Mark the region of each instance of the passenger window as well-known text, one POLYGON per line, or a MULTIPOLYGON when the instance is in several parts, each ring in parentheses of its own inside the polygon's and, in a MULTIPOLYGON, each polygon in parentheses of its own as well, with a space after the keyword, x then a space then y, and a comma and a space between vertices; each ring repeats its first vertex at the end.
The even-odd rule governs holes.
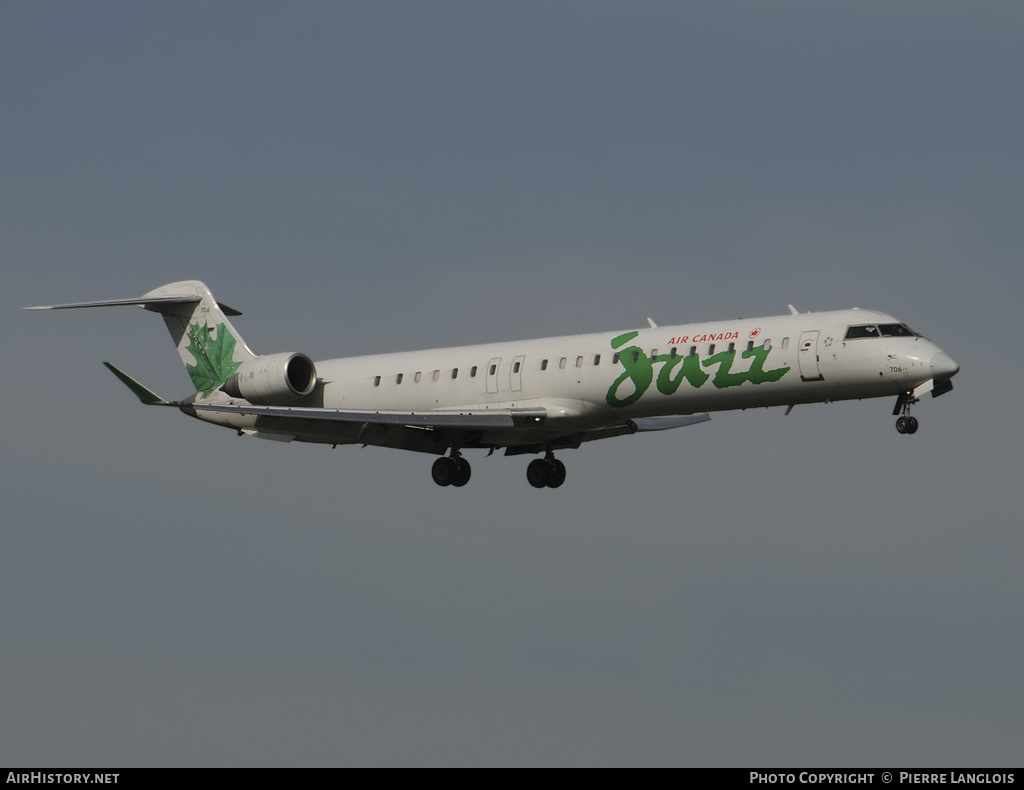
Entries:
POLYGON ((440 370, 435 370, 432 377, 434 382, 437 382, 439 379, 440 370))
POLYGON ((519 373, 521 364, 520 362, 516 361, 513 366, 513 373, 519 373))
POLYGON ((763 346, 766 350, 770 350, 772 346, 771 341, 770 339, 765 339, 763 346))
POLYGON ((695 346, 691 346, 689 352, 689 357, 693 357, 697 356, 697 347, 695 346))
POLYGON ((379 375, 374 378, 374 387, 379 387, 381 382, 381 378, 379 375))
POLYGON ((547 359, 543 359, 541 363, 540 368, 543 372, 547 369, 548 365, 548 361, 547 359))
POLYGON ((597 354, 594 358, 594 365, 597 366, 600 364, 601 359, 601 355, 597 354))
POLYGON ((489 375, 495 375, 496 371, 496 365, 492 364, 489 369, 489 375))
POLYGON ((451 373, 451 377, 453 380, 457 378, 458 374, 458 368, 454 368, 451 373))
POLYGON ((636 364, 639 360, 640 351, 636 350, 635 352, 634 350, 632 357, 632 362, 636 364))
POLYGON ((714 355, 716 346, 715 344, 710 344, 709 346, 708 355, 710 356, 714 355))
POLYGON ((580 369, 583 365, 583 356, 578 356, 576 362, 576 367, 580 369))
POLYGON ((396 384, 399 385, 402 383, 403 379, 403 373, 402 375, 401 373, 396 375, 396 384))
POLYGON ((735 353, 735 343, 729 343, 728 348, 728 353, 733 354, 735 353))
POLYGON ((789 342, 789 337, 784 337, 782 342, 781 344, 781 348, 784 349, 788 348, 789 342))
POLYGON ((421 380, 422 373, 417 371, 414 377, 414 383, 419 383, 421 380))
POLYGON ((567 365, 567 358, 561 358, 559 364, 560 369, 565 369, 567 365))
POLYGON ((748 351, 748 352, 753 350, 754 346, 754 342, 751 340, 752 341, 748 341, 746 350, 748 351))
POLYGON ((671 359, 675 359, 677 357, 678 351, 677 347, 672 347, 670 350, 670 357, 671 359))
POLYGON ((620 354, 617 352, 613 354, 612 363, 614 364, 618 364, 620 359, 620 354))
POLYGON ((476 377, 478 368, 476 367, 478 366, 472 366, 470 370, 470 377, 476 377))
POLYGON ((651 360, 655 360, 657 359, 658 353, 657 349, 652 349, 650 357, 651 360))

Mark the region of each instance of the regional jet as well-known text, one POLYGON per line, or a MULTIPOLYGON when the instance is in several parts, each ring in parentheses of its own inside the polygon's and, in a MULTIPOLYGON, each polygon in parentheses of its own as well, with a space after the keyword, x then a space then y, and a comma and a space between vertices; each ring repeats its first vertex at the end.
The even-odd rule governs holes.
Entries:
POLYGON ((791 305, 789 315, 658 327, 648 318, 649 326, 630 330, 313 361, 307 354, 289 352, 259 355, 250 350, 229 319, 241 313, 217 302, 202 281, 182 281, 163 286, 135 298, 32 307, 38 310, 130 305, 162 315, 196 391, 185 399, 166 401, 110 363, 104 363, 144 404, 176 407, 186 415, 235 430, 241 436, 337 445, 356 444, 404 449, 436 455, 431 474, 437 485, 461 487, 470 481, 471 467, 462 452, 473 449, 504 450, 504 455, 537 454, 525 471, 530 485, 558 489, 566 479, 566 466, 553 454, 597 439, 685 427, 710 420, 710 412, 761 407, 793 407, 798 404, 881 397, 895 398, 896 430, 901 434, 915 434, 919 425, 911 410, 925 393, 937 397, 950 391, 959 366, 938 346, 890 315, 865 309, 799 313, 791 305))

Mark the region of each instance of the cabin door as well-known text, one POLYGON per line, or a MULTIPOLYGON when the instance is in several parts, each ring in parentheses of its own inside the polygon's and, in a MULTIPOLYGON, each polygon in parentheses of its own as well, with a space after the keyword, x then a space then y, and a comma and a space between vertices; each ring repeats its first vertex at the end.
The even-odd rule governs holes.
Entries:
POLYGON ((805 332, 801 333, 798 357, 801 377, 801 381, 818 381, 825 380, 819 369, 818 342, 819 330, 805 332))
POLYGON ((490 394, 498 394, 498 371, 501 362, 501 358, 494 358, 489 361, 487 371, 486 381, 487 391, 490 394))
POLYGON ((510 375, 510 389, 514 392, 520 392, 522 389, 522 368, 524 364, 525 356, 521 355, 514 358, 512 364, 510 375))

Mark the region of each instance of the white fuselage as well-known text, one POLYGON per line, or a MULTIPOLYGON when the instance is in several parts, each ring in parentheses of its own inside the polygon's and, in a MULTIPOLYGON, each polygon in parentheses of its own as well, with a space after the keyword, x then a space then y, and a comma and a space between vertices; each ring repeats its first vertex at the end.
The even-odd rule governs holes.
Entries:
MULTIPOLYGON (((327 409, 415 411, 466 409, 543 409, 548 415, 542 430, 496 430, 476 437, 475 444, 501 446, 536 443, 551 435, 596 430, 637 418, 899 395, 930 381, 947 380, 958 369, 936 344, 918 335, 847 338, 849 326, 902 326, 895 318, 872 310, 849 310, 710 322, 328 360, 316 363, 317 375, 323 383, 320 406, 327 409)), ((209 413, 202 418, 239 428, 255 427, 254 418, 209 413)), ((336 431, 320 437, 299 435, 300 440, 340 442, 361 440, 351 431, 336 431)))

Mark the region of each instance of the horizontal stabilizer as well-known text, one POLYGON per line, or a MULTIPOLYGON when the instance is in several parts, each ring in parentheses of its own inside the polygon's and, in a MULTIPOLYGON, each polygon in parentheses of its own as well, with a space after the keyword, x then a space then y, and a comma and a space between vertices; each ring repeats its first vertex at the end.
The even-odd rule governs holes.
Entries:
POLYGON ((388 425, 412 426, 430 429, 485 429, 539 426, 543 424, 548 414, 542 409, 502 409, 467 411, 363 411, 297 407, 283 407, 215 404, 198 402, 190 405, 197 411, 205 411, 282 418, 388 425))
POLYGON ((84 302, 70 303, 54 305, 36 306, 22 308, 28 310, 53 310, 111 306, 135 306, 146 307, 150 305, 191 304, 200 301, 200 296, 179 297, 175 295, 166 297, 140 297, 132 299, 124 299, 84 302))
POLYGON ((108 362, 102 363, 136 395, 143 404, 150 405, 175 405, 163 399, 116 367, 108 362))
MULTIPOLYGON (((256 356, 233 327, 228 316, 239 316, 240 312, 217 302, 206 285, 196 279, 166 284, 134 298, 102 300, 30 307, 23 309, 40 311, 117 306, 135 306, 159 314, 170 334, 197 393, 208 395, 222 386, 244 364, 253 361, 256 356)), ((121 373, 114 373, 146 403, 159 403, 160 399, 121 373)))
MULTIPOLYGON (((160 312, 161 307, 168 306, 196 304, 202 300, 203 293, 191 294, 167 295, 160 296, 154 295, 145 295, 135 298, 68 303, 55 305, 33 306, 22 308, 26 310, 39 311, 114 306, 136 306, 160 312)), ((218 302, 219 309, 227 316, 240 316, 241 312, 218 302)))
POLYGON ((710 414, 695 414, 693 415, 661 416, 641 418, 634 418, 632 422, 639 432, 660 431, 702 423, 711 420, 710 414))

